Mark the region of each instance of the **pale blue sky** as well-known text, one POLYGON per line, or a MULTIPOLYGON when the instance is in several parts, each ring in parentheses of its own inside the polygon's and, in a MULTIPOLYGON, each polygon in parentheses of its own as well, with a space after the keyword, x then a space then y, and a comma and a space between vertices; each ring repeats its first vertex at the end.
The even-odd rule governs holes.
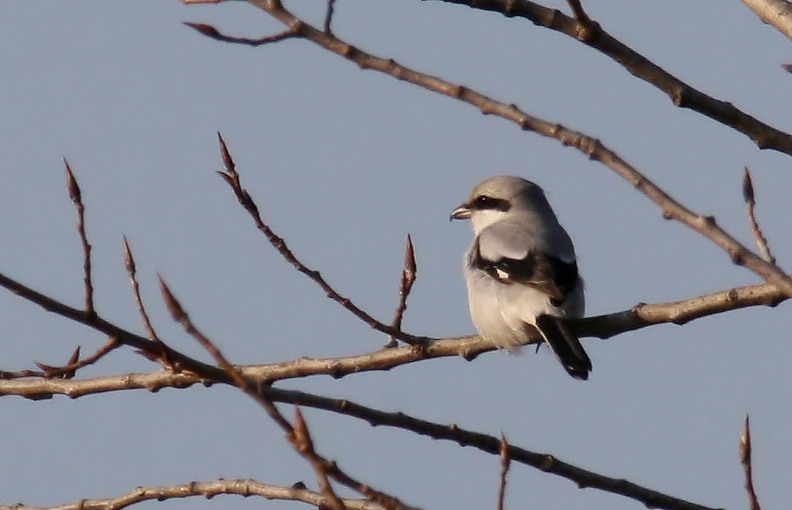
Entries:
MULTIPOLYGON (((281 30, 268 16, 241 2, 187 7, 176 1, 116 2, 5 2, 0 29, 0 271, 76 307, 82 302, 81 252, 60 158, 67 157, 82 186, 94 256, 97 309, 109 319, 142 333, 123 264, 122 234, 130 239, 150 313, 161 336, 173 347, 209 359, 171 320, 161 303, 154 275, 161 273, 198 324, 235 363, 270 363, 305 356, 342 356, 377 350, 386 339, 349 315, 291 267, 264 241, 214 170, 222 168, 214 133, 221 131, 263 216, 307 264, 318 269, 342 293, 385 322, 393 315, 405 235, 412 233, 420 270, 404 327, 416 335, 453 336, 473 333, 459 266, 472 234, 466 224, 448 223, 448 215, 477 181, 494 174, 518 174, 542 184, 577 248, 590 314, 614 312, 642 302, 672 301, 760 281, 710 243, 678 224, 662 220, 655 206, 607 169, 574 151, 458 102, 355 66, 302 40, 255 48, 213 42, 181 24, 182 20, 209 23, 228 33, 256 37, 281 30)), ((504 432, 510 443, 705 505, 737 509, 747 505, 737 447, 744 415, 752 413, 756 485, 765 508, 782 508, 792 500, 792 417, 788 304, 773 309, 755 308, 704 319, 682 327, 663 325, 604 340, 584 339, 595 369, 585 384, 568 377, 546 349, 517 356, 491 352, 474 361, 438 360, 337 380, 324 376, 280 384, 497 435, 504 432)), ((439 2, 338 0, 333 28, 338 36, 380 55, 466 86, 598 138, 688 207, 710 215, 739 240, 752 243, 740 190, 743 166, 752 168, 761 224, 782 267, 792 258, 789 222, 790 158, 756 149, 747 138, 699 115, 674 108, 663 93, 636 79, 598 52, 528 22, 439 2)), ((275 484, 316 486, 314 475, 256 404, 231 388, 195 388, 148 394, 140 391, 37 402, 11 397, 0 398, 0 504, 52 505, 118 495, 140 486, 247 477, 275 484)), ((617 37, 690 84, 788 132, 791 77, 778 66, 790 61, 790 43, 737 2, 588 2, 589 14, 617 37)), ((423 508, 495 508, 499 460, 473 450, 306 409, 319 451, 368 483, 423 508)), ((1 291, 0 296, 0 370, 32 369, 34 361, 64 363, 77 344, 90 353, 105 339, 1 291)), ((512 465, 506 508, 639 508, 639 503, 572 484, 521 465, 512 465)), ((156 370, 157 366, 125 349, 79 374, 83 377, 156 370)), ((170 502, 146 508, 281 508, 292 504, 228 497, 170 502)), ((324 1, 285 2, 314 23, 322 23, 324 1)))

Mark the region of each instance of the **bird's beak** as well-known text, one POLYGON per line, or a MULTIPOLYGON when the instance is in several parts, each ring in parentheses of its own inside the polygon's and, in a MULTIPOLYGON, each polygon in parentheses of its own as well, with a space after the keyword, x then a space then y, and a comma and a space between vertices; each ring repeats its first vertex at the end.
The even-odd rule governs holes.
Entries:
POLYGON ((460 219, 469 219, 471 216, 471 211, 468 207, 466 203, 453 210, 451 214, 449 220, 460 219))

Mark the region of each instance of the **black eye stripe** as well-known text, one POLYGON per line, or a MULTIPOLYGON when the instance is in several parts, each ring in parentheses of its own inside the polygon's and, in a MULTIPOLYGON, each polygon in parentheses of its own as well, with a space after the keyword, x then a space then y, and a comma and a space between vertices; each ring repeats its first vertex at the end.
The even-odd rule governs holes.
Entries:
POLYGON ((480 195, 473 200, 471 205, 473 209, 482 210, 496 210, 504 212, 508 211, 511 207, 509 202, 507 200, 495 198, 484 195, 480 195))

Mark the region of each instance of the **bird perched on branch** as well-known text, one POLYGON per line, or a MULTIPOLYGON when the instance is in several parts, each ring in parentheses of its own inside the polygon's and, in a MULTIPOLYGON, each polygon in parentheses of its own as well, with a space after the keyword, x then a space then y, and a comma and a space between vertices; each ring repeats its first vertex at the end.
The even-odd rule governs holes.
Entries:
POLYGON ((540 186, 516 176, 496 176, 477 184, 466 202, 452 212, 451 219, 467 219, 471 221, 475 237, 464 261, 464 273, 467 285, 471 317, 481 336, 501 348, 514 351, 538 333, 550 347, 567 372, 575 378, 586 380, 592 368, 591 361, 576 336, 570 330, 563 319, 583 317, 585 307, 583 281, 579 275, 572 241, 557 219, 540 186))

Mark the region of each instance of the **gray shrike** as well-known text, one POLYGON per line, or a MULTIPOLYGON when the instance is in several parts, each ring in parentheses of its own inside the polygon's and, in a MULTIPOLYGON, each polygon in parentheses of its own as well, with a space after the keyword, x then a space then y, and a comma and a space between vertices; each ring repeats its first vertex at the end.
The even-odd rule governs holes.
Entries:
POLYGON ((496 176, 479 183, 472 191, 468 201, 452 212, 451 219, 470 219, 476 236, 465 258, 464 273, 467 285, 471 317, 481 336, 501 348, 514 351, 538 332, 550 347, 568 373, 575 378, 586 380, 592 368, 591 362, 576 336, 570 331, 563 319, 583 317, 585 307, 583 282, 578 272, 573 244, 567 233, 559 223, 541 188, 528 180, 512 176, 496 176))

